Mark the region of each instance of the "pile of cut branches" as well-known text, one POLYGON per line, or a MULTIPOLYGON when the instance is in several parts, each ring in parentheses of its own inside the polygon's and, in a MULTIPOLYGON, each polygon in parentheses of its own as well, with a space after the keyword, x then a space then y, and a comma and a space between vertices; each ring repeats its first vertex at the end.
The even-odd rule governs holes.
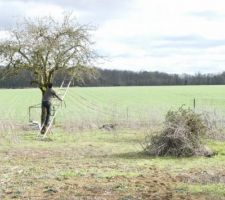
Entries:
POLYGON ((203 122, 201 115, 197 114, 190 109, 185 109, 181 107, 176 111, 168 111, 166 116, 163 130, 158 134, 151 136, 146 137, 146 142, 144 146, 144 150, 149 154, 155 156, 174 156, 178 157, 183 156, 187 156, 200 155, 211 156, 212 152, 202 144, 201 139, 205 135, 206 131, 206 127, 203 122))

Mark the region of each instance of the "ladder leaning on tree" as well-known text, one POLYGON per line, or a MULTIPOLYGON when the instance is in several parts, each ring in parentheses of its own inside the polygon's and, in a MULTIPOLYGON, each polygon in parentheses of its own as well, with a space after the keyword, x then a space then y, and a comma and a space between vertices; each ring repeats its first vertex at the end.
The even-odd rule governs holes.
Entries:
MULTIPOLYGON (((53 100, 52 105, 51 116, 50 121, 48 125, 44 134, 40 134, 41 131, 43 127, 40 122, 36 121, 33 120, 31 114, 32 109, 41 109, 41 104, 37 104, 29 107, 29 118, 30 126, 34 127, 39 130, 38 136, 40 136, 43 138, 45 138, 50 131, 52 127, 57 114, 62 104, 53 100)), ((65 79, 67 78, 65 77, 60 86, 57 93, 61 98, 63 101, 67 93, 69 88, 72 82, 73 78, 73 76, 72 75, 69 79, 65 79)))

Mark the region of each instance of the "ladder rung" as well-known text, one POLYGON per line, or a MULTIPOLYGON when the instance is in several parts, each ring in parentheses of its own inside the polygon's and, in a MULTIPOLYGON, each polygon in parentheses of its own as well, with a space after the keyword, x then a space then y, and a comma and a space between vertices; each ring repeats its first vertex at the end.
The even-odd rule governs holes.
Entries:
POLYGON ((55 109, 56 109, 61 106, 59 105, 61 104, 56 104, 54 105, 55 109))
POLYGON ((56 106, 60 106, 62 104, 58 101, 53 101, 55 102, 52 102, 53 107, 56 106))

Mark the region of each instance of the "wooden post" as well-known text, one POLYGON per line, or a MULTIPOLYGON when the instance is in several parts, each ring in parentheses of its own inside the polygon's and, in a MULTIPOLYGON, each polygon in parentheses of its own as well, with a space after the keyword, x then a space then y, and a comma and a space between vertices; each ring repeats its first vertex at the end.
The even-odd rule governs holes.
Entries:
POLYGON ((193 105, 194 111, 196 106, 196 101, 194 97, 193 101, 193 105))

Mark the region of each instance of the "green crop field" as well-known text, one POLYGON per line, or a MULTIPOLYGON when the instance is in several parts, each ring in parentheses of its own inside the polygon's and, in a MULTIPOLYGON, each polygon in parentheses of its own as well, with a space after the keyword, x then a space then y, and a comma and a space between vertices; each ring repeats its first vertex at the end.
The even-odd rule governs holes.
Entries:
MULTIPOLYGON (((125 200, 148 199, 181 199, 225 199, 225 146, 224 137, 218 138, 203 138, 203 143, 217 154, 212 157, 192 157, 188 158, 162 157, 152 157, 143 152, 143 145, 146 135, 154 133, 162 128, 162 121, 167 110, 177 108, 184 105, 193 109, 193 100, 195 99, 195 111, 200 112, 205 111, 214 116, 214 120, 222 119, 220 123, 224 125, 223 114, 225 110, 225 86, 179 86, 161 87, 116 87, 94 88, 71 88, 65 99, 66 107, 64 103, 58 114, 53 131, 48 136, 47 140, 37 140, 37 130, 28 129, 28 107, 40 103, 42 95, 38 89, 0 89, 0 199, 63 199, 67 200, 74 199, 125 200), (99 129, 99 126, 110 122, 122 124, 113 130, 99 129), (139 121, 144 122, 153 121, 147 126, 123 126, 123 121, 132 124, 139 121), (75 128, 81 124, 86 124, 86 129, 75 128), (90 124, 97 124, 94 129, 90 124), (14 127, 15 123, 23 125, 14 127), (71 124, 75 127, 70 128, 71 124)), ((32 110, 32 118, 39 119, 40 109, 32 110)), ((218 129, 220 134, 224 134, 224 129, 218 129)))
MULTIPOLYGON (((146 120, 153 118, 161 118, 166 111, 183 105, 193 108, 193 101, 195 98, 196 104, 196 109, 215 109, 221 112, 225 111, 225 86, 159 86, 154 87, 116 87, 94 88, 71 88, 68 93, 65 99, 66 106, 63 104, 59 112, 58 117, 59 121, 68 120, 107 119, 105 120, 116 119, 127 120, 125 119, 143 118, 146 120)), ((32 105, 39 104, 41 100, 41 92, 37 89, 2 89, 0 92, 1 97, 0 102, 1 107, 0 112, 1 118, 17 120, 25 122, 28 121, 28 107, 32 105)), ((34 119, 38 120, 39 109, 31 111, 34 119)))

